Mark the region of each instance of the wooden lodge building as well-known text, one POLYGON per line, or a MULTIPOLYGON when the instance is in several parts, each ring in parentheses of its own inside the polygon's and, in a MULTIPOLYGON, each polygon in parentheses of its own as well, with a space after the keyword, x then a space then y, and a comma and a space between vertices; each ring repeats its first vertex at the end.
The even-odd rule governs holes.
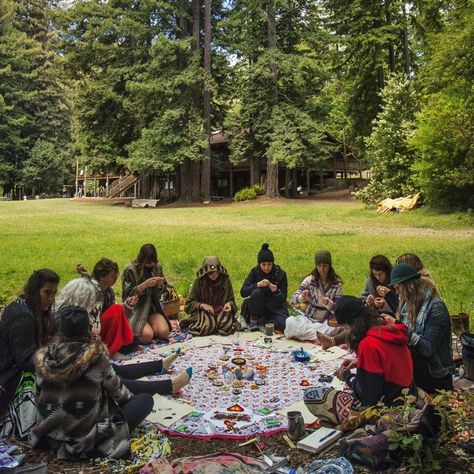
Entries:
MULTIPOLYGON (((323 140, 333 150, 331 156, 316 169, 311 169, 306 166, 289 169, 282 164, 279 168, 279 184, 280 194, 292 197, 299 195, 311 195, 322 189, 329 187, 336 188, 346 184, 348 179, 354 178, 361 181, 366 168, 349 149, 345 149, 344 144, 327 132, 323 140)), ((76 171, 76 195, 84 196, 87 189, 87 196, 91 196, 108 198, 123 197, 133 197, 145 199, 159 199, 167 202, 179 198, 179 186, 177 172, 151 176, 136 176, 128 172, 122 175, 112 174, 101 174, 87 175, 87 167, 80 169, 78 164, 76 171)), ((250 166, 248 162, 232 165, 229 160, 228 138, 221 132, 213 132, 210 138, 211 148, 211 199, 216 200, 233 197, 236 192, 250 185, 250 166)), ((260 183, 264 186, 266 174, 266 159, 262 158, 260 162, 260 183)))

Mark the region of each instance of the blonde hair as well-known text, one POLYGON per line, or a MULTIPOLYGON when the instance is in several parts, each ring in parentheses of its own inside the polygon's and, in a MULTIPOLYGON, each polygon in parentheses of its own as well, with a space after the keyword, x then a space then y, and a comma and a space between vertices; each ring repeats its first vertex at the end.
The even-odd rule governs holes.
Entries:
POLYGON ((402 306, 406 306, 407 318, 410 324, 414 326, 418 314, 428 293, 429 297, 439 296, 437 288, 433 281, 430 279, 423 276, 417 279, 413 279, 399 284, 399 306, 397 312, 398 318, 400 318, 402 306))

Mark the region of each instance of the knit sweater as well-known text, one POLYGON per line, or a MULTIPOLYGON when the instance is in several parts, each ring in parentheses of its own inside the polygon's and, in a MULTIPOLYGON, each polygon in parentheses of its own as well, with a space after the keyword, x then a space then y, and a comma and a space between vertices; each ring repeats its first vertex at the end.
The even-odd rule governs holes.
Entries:
POLYGON ((337 279, 325 287, 321 281, 315 280, 314 276, 310 275, 304 279, 299 287, 292 296, 291 301, 292 304, 296 304, 306 302, 303 298, 302 293, 306 290, 310 291, 310 296, 305 314, 309 318, 317 322, 322 322, 328 319, 331 315, 331 311, 320 305, 319 300, 321 297, 326 296, 331 299, 334 303, 343 295, 343 286, 340 280, 337 279))
MULTIPOLYGON (((0 316, 0 412, 4 411, 10 402, 14 394, 23 371, 34 371, 33 358, 34 354, 38 347, 36 320, 30 308, 22 297, 18 297, 17 299, 8 305, 0 316)), ((48 332, 53 331, 50 327, 48 332)))
POLYGON ((357 352, 358 361, 356 375, 351 375, 347 382, 354 392, 355 396, 365 405, 370 406, 381 400, 387 405, 393 405, 395 399, 401 395, 404 388, 414 389, 413 376, 413 364, 411 354, 408 345, 407 327, 402 324, 386 324, 381 326, 372 327, 359 344, 357 352))

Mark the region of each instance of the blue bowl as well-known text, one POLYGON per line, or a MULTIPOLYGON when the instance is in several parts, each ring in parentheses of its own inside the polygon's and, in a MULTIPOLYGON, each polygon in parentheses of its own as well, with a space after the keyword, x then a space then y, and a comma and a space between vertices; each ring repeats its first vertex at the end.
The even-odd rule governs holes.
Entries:
POLYGON ((296 362, 307 362, 310 360, 311 356, 309 352, 299 350, 295 350, 291 352, 293 353, 292 354, 296 362))

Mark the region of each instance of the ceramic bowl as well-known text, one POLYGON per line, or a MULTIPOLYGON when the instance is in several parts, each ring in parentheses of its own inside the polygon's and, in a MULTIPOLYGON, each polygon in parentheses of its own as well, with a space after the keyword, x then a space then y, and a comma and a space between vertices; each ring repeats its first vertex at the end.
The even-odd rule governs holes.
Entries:
POLYGON ((306 352, 307 351, 302 351, 300 349, 292 351, 292 354, 296 362, 307 362, 309 361, 311 357, 310 353, 306 352))

